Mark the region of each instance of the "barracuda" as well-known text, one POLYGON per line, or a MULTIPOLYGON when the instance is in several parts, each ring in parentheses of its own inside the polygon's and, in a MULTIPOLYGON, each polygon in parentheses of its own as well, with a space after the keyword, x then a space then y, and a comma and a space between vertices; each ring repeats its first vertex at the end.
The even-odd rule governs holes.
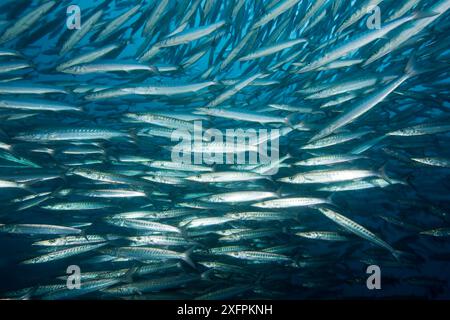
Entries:
POLYGON ((309 197, 295 197, 291 198, 285 198, 270 200, 265 201, 254 204, 252 206, 260 208, 280 208, 301 207, 305 207, 312 206, 320 204, 329 203, 329 200, 325 199, 309 197))
POLYGON ((256 22, 254 23, 252 27, 253 29, 258 28, 262 26, 272 20, 276 18, 284 12, 288 10, 297 4, 300 0, 284 0, 269 11, 256 22))
POLYGON ((225 255, 227 255, 237 259, 249 260, 256 263, 291 263, 294 261, 287 256, 280 254, 271 253, 254 251, 240 251, 238 252, 230 252, 225 255))
POLYGON ((199 280, 199 276, 195 274, 188 274, 184 275, 169 276, 165 277, 156 279, 145 280, 131 284, 127 284, 110 289, 104 290, 105 293, 111 295, 130 295, 136 293, 140 293, 160 291, 164 289, 176 288, 185 284, 199 280))
POLYGON ((99 235, 84 235, 80 236, 69 236, 58 238, 48 240, 44 240, 38 241, 33 243, 33 245, 40 246, 60 246, 81 245, 97 243, 100 243, 112 240, 116 240, 120 238, 119 236, 111 235, 105 235, 107 236, 99 235))
POLYGON ((362 226, 342 215, 330 209, 324 208, 317 209, 328 218, 332 220, 344 228, 353 233, 389 251, 393 254, 395 258, 400 259, 402 252, 398 251, 393 248, 383 240, 378 237, 374 234, 362 226))
POLYGON ((96 41, 102 41, 106 39, 118 28, 128 20, 141 8, 141 4, 139 4, 133 7, 122 15, 118 17, 113 20, 102 30, 98 36, 97 35, 96 41))
POLYGON ((346 241, 350 240, 347 237, 335 232, 325 231, 312 231, 308 232, 299 232, 294 235, 296 235, 303 238, 319 240, 332 241, 346 241))
POLYGON ((125 72, 142 71, 157 72, 156 68, 152 66, 137 63, 115 62, 102 63, 98 62, 99 63, 84 64, 80 64, 73 66, 64 68, 61 72, 66 73, 80 75, 95 73, 116 72, 125 72))
POLYGON ((56 103, 51 101, 37 100, 32 100, 28 101, 22 100, 10 100, 2 99, 0 102, 0 108, 13 109, 25 110, 42 111, 55 111, 53 112, 62 111, 81 111, 81 108, 67 104, 60 103, 56 103))
POLYGON ((416 76, 419 72, 414 65, 412 60, 410 60, 405 70, 405 74, 386 86, 370 95, 355 105, 341 116, 334 120, 317 134, 310 139, 310 142, 323 138, 333 133, 338 129, 343 127, 363 115, 385 99, 390 94, 406 81, 410 78, 416 76))
MULTIPOLYGON (((57 93, 68 94, 68 92, 62 88, 55 86, 45 86, 34 84, 24 83, 19 85, 0 85, 0 94, 38 94, 43 95, 41 94, 57 93)), ((22 107, 18 109, 27 110, 40 110, 39 108, 35 109, 30 109, 30 105, 28 108, 22 107)), ((9 101, 14 105, 19 105, 20 101, 9 101)), ((72 106, 70 110, 78 110, 76 111, 82 110, 72 106)), ((48 105, 52 102, 47 102, 48 105)))
POLYGON ((223 20, 218 22, 210 25, 198 27, 193 29, 186 30, 169 37, 156 44, 156 46, 161 47, 167 47, 176 46, 181 44, 185 44, 203 37, 208 35, 214 32, 226 24, 223 20))
POLYGON ((124 257, 131 258, 142 261, 162 260, 166 260, 177 259, 182 260, 191 266, 195 268, 195 265, 189 256, 189 251, 183 253, 170 250, 150 247, 121 247, 110 250, 112 254, 120 257, 124 257))
POLYGON ((97 22, 103 14, 103 10, 101 10, 95 13, 83 22, 83 27, 79 29, 72 33, 62 47, 59 53, 60 57, 64 55, 71 50, 72 50, 75 45, 88 33, 97 22))
POLYGON ((337 154, 335 155, 329 155, 310 158, 305 160, 294 163, 294 165, 301 166, 312 166, 329 165, 348 162, 353 161, 364 158, 364 156, 357 155, 337 154))
POLYGON ((0 231, 15 234, 43 235, 54 235, 75 234, 79 234, 83 231, 80 229, 69 227, 53 225, 35 224, 11 224, 9 225, 3 225, 0 227, 0 231))
POLYGON ((127 240, 131 241, 133 246, 134 245, 140 246, 145 245, 152 245, 173 246, 192 246, 196 244, 194 241, 187 240, 182 237, 171 236, 165 235, 152 235, 150 236, 146 236, 128 237, 127 240))
POLYGON ((23 261, 22 260, 21 264, 35 264, 46 263, 52 261, 63 259, 98 249, 106 245, 104 242, 99 244, 88 245, 84 245, 63 249, 58 251, 54 251, 50 253, 23 261))
POLYGON ((272 192, 258 191, 236 191, 238 192, 233 192, 217 194, 212 195, 200 198, 200 200, 208 202, 223 203, 231 203, 248 202, 260 200, 270 198, 278 197, 277 193, 272 192))
POLYGON ((57 71, 62 71, 70 67, 91 62, 106 55, 114 50, 118 49, 120 46, 117 44, 111 44, 88 53, 80 55, 58 65, 56 68, 57 71))
POLYGON ((66 141, 69 140, 79 141, 92 140, 107 140, 115 138, 128 138, 131 136, 129 134, 119 131, 110 129, 90 128, 58 128, 52 129, 47 128, 43 128, 34 131, 26 132, 16 135, 14 139, 32 142, 66 141))
POLYGON ((297 174, 291 177, 287 177, 279 179, 279 181, 289 183, 298 184, 321 183, 325 183, 346 181, 371 177, 379 177, 380 173, 368 170, 360 170, 345 169, 341 170, 319 170, 302 173, 297 174))
POLYGON ((262 176, 258 174, 249 172, 236 172, 231 171, 227 172, 222 172, 202 173, 194 176, 186 177, 185 179, 190 181, 208 183, 228 182, 239 181, 250 181, 264 179, 268 179, 268 177, 262 176))
POLYGON ((70 169, 70 173, 90 180, 97 181, 106 182, 116 184, 125 184, 146 187, 151 187, 151 185, 144 180, 138 179, 140 178, 135 178, 124 175, 106 172, 104 172, 88 169, 78 168, 70 169))
POLYGON ((389 23, 384 24, 381 28, 377 28, 358 35, 344 42, 328 51, 322 56, 308 64, 299 71, 301 72, 307 72, 315 69, 332 62, 343 56, 368 44, 375 40, 381 38, 391 31, 410 21, 426 18, 430 16, 430 14, 416 13, 416 14, 400 18, 389 23))
POLYGON ((184 94, 195 93, 211 86, 217 85, 215 81, 210 81, 206 82, 191 84, 175 86, 148 86, 128 87, 121 89, 121 93, 122 92, 126 94, 145 95, 165 95, 167 96, 184 94))
POLYGON ((145 230, 163 232, 168 232, 181 233, 181 230, 179 228, 165 224, 149 221, 129 218, 125 219, 121 218, 107 218, 106 221, 108 223, 116 226, 123 227, 140 230, 145 230))
POLYGON ((43 4, 37 8, 22 17, 16 21, 13 25, 6 29, 0 38, 0 44, 4 43, 13 39, 20 35, 22 33, 29 29, 43 16, 57 3, 54 1, 50 1, 43 4))

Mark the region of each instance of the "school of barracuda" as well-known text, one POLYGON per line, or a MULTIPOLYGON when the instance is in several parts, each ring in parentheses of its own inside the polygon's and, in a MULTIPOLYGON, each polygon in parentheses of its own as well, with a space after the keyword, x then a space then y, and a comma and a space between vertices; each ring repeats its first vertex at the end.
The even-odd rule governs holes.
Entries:
MULTIPOLYGON (((379 296, 449 297, 448 277, 450 222, 449 211, 450 151, 449 82, 450 0, 239 0, 79 1, 82 28, 67 28, 68 8, 77 1, 4 1, 0 5, 0 186, 1 190, 0 233, 0 299, 293 299, 379 296), (228 164, 184 163, 172 160, 172 133, 178 129, 194 131, 196 121, 202 121, 202 130, 238 128, 279 129, 279 160, 262 164, 228 164), (382 290, 366 289, 366 267, 375 264, 382 270, 382 290), (80 267, 80 288, 68 288, 69 265, 80 267), (380 26, 370 27, 378 10, 380 26)), ((206 137, 195 153, 245 153, 259 144, 230 147, 206 137)))

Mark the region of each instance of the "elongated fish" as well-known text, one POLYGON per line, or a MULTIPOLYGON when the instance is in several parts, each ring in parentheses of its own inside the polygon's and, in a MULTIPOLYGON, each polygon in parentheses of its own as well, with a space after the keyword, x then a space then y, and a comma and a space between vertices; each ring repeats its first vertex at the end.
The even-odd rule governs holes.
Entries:
POLYGON ((347 230, 385 249, 389 251, 393 254, 395 258, 400 259, 401 256, 401 252, 394 249, 394 248, 371 232, 362 226, 346 217, 330 209, 326 208, 319 208, 318 210, 327 217, 347 230))
POLYGON ((323 129, 308 141, 311 142, 318 140, 327 136, 363 115, 385 99, 390 94, 408 79, 418 74, 418 72, 411 59, 406 68, 405 74, 386 86, 370 95, 358 103, 329 124, 323 129))
POLYGON ((24 32, 29 29, 43 16, 56 4, 56 1, 48 1, 38 7, 32 11, 22 17, 16 21, 13 25, 6 29, 0 38, 0 44, 11 40, 15 38, 24 32))
POLYGON ((328 51, 318 58, 312 61, 300 70, 300 72, 307 72, 323 66, 334 61, 343 56, 368 44, 377 39, 381 38, 389 32, 410 21, 426 18, 430 16, 430 14, 425 14, 419 12, 419 13, 398 19, 384 25, 379 29, 374 29, 363 33, 348 40, 328 51))

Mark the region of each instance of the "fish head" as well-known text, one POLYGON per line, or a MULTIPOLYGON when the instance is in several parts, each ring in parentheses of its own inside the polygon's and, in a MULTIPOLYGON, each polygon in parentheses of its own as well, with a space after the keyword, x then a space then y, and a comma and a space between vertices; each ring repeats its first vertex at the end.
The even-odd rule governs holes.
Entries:
POLYGON ((74 66, 66 68, 62 70, 60 71, 64 73, 78 74, 83 73, 86 69, 85 67, 81 65, 76 65, 78 66, 74 66))
POLYGON ((201 108, 196 108, 196 110, 192 113, 199 115, 207 115, 211 114, 211 112, 210 108, 209 108, 199 107, 201 108))
POLYGON ((277 181, 286 183, 290 183, 299 182, 301 183, 302 179, 300 178, 303 176, 291 176, 289 177, 284 177, 277 180, 277 181))
POLYGON ((241 255, 240 252, 228 252, 227 255, 235 258, 240 258, 241 255))
POLYGON ((190 176, 183 178, 189 181, 199 182, 202 181, 202 176, 201 174, 197 174, 197 175, 190 176))
POLYGON ((240 218, 240 214, 238 213, 227 213, 225 217, 232 219, 238 219, 240 218))

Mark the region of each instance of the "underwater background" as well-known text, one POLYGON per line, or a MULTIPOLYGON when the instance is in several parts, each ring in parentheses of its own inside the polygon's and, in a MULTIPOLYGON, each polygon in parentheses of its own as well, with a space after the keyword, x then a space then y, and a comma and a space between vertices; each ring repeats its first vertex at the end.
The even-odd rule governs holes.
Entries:
POLYGON ((355 0, 270 0, 54 1, 2 1, 0 10, 0 298, 29 299, 289 299, 396 298, 450 299, 450 206, 449 33, 449 0, 355 0), (250 152, 250 146, 234 145, 242 151, 229 152, 223 144, 203 136, 203 163, 180 163, 173 159, 174 131, 194 132, 194 122, 223 134, 229 129, 280 131, 266 147, 271 151, 271 163, 213 163, 204 160, 218 155, 250 152), (81 288, 68 288, 68 266, 79 266, 81 288), (368 283, 375 283, 367 266, 378 266, 380 289, 368 289, 368 283))

